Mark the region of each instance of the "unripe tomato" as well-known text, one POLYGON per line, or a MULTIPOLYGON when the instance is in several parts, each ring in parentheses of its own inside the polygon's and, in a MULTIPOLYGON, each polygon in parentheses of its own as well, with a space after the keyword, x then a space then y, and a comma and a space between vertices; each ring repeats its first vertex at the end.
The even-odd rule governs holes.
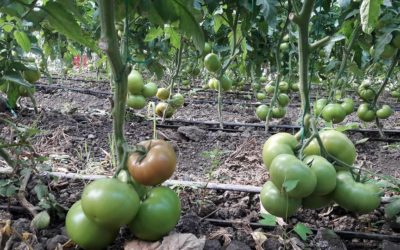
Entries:
POLYGON ((274 93, 274 89, 275 87, 269 84, 265 86, 265 91, 269 94, 270 94, 274 93))
POLYGON ((36 91, 35 87, 29 88, 21 85, 20 87, 19 85, 19 95, 22 97, 27 97, 34 94, 36 91))
POLYGON ((267 80, 267 78, 265 76, 261 76, 259 80, 261 81, 259 82, 266 82, 267 80))
POLYGON ((184 102, 184 98, 182 94, 178 93, 177 93, 175 94, 174 94, 170 100, 170 105, 174 108, 179 108, 183 106, 184 102))
POLYGON ((181 207, 179 198, 175 192, 167 187, 155 187, 149 191, 146 198, 141 205, 138 214, 129 225, 130 229, 137 238, 148 241, 155 241, 160 239, 175 227, 179 220, 181 211, 181 207))
POLYGON ((278 217, 287 218, 291 216, 296 213, 296 211, 300 208, 301 204, 301 199, 291 198, 285 193, 279 191, 279 190, 271 181, 267 181, 264 185, 260 193, 260 197, 261 203, 265 210, 271 214, 278 217))
POLYGON ((257 94, 256 92, 256 98, 258 101, 262 101, 266 99, 266 94, 262 92, 258 92, 257 94))
POLYGON ((286 34, 283 38, 284 43, 285 42, 288 42, 289 40, 289 34, 286 34))
POLYGON ((358 91, 358 93, 362 99, 368 102, 372 101, 375 97, 376 93, 375 92, 371 87, 369 83, 369 81, 363 81, 363 83, 359 86, 358 91))
POLYGON ((315 175, 317 179, 317 184, 313 193, 318 196, 326 195, 330 193, 335 189, 336 185, 336 170, 334 166, 327 160, 323 157, 316 155, 307 156, 303 161, 309 166, 311 170, 315 175))
POLYGON ((165 111, 165 117, 168 118, 172 117, 173 113, 174 115, 175 109, 170 105, 169 105, 165 102, 159 102, 156 106, 155 110, 156 114, 160 117, 163 117, 165 111))
POLYGON ((342 108, 345 110, 346 114, 347 115, 351 114, 354 110, 354 101, 350 98, 344 98, 342 103, 341 104, 342 108))
POLYGON ((325 121, 335 123, 333 124, 342 122, 345 118, 346 116, 346 112, 339 103, 330 103, 324 107, 322 111, 322 116, 325 121))
POLYGON ((171 177, 174 172, 176 168, 176 155, 172 145, 165 141, 161 140, 148 140, 148 141, 139 142, 138 146, 144 147, 147 151, 144 155, 142 152, 133 152, 129 157, 127 162, 127 166, 130 173, 133 178, 139 183, 148 186, 152 186, 160 184, 171 177))
POLYGON ((182 81, 182 85, 185 86, 189 86, 190 85, 190 81, 187 79, 186 79, 182 81))
POLYGON ((204 52, 204 54, 208 54, 211 53, 212 49, 212 47, 210 43, 206 42, 204 46, 203 54, 204 52))
MULTIPOLYGON (((350 166, 354 163, 356 156, 356 151, 354 145, 348 137, 344 134, 335 130, 326 130, 319 133, 319 135, 322 141, 323 145, 325 149, 329 154, 350 166)), ((321 155, 320 148, 318 143, 315 138, 303 151, 304 155, 321 155)))
POLYGON ((400 49, 400 32, 394 32, 393 34, 393 38, 391 42, 391 43, 395 48, 400 49))
POLYGON ((31 65, 33 66, 28 66, 26 70, 23 71, 23 75, 24 79, 30 83, 34 83, 40 79, 41 75, 40 71, 39 70, 36 66, 37 65, 31 65))
POLYGON ((376 116, 380 119, 386 119, 390 117, 393 113, 393 112, 392 108, 388 105, 383 105, 381 108, 376 111, 376 116))
POLYGON ((314 172, 305 164, 300 160, 291 154, 280 154, 275 157, 270 166, 269 171, 271 180, 279 190, 283 190, 285 181, 298 181, 296 186, 291 190, 286 190, 287 196, 294 198, 302 198, 308 196, 314 192, 317 183, 317 179, 314 172))
POLYGON ((268 140, 264 143, 263 148, 262 154, 263 162, 266 168, 269 169, 271 163, 276 156, 280 154, 290 154, 294 155, 294 150, 297 146, 298 142, 294 136, 288 133, 277 133, 268 138, 268 140))
POLYGON ((213 72, 217 72, 221 67, 221 63, 219 58, 216 54, 212 53, 210 53, 206 55, 204 61, 204 65, 208 71, 213 72))
POLYGON ((170 93, 169 89, 165 88, 158 88, 156 95, 157 98, 161 100, 165 100, 168 99, 168 98, 170 94, 170 93))
POLYGON ((192 76, 198 76, 200 73, 200 69, 196 67, 194 68, 193 68, 191 72, 192 76))
POLYGON ((294 83, 291 85, 291 89, 294 91, 299 91, 299 84, 298 83, 294 83))
POLYGON ((400 98, 400 91, 394 90, 395 91, 391 91, 391 96, 395 98, 400 98))
POLYGON ((272 117, 275 118, 283 118, 286 114, 286 109, 287 108, 283 107, 277 106, 279 107, 273 107, 272 112, 272 117))
POLYGON ((208 87, 211 89, 218 90, 219 88, 220 81, 219 80, 215 78, 210 78, 212 79, 209 79, 208 83, 208 87))
MULTIPOLYGON (((322 208, 328 206, 332 203, 332 196, 331 194, 320 196, 313 193, 313 194, 310 195, 302 199, 302 205, 304 208, 311 209, 317 209, 322 208)), ((335 173, 335 177, 336 179, 336 175, 335 173)))
POLYGON ((324 108, 328 103, 328 100, 324 98, 320 99, 318 99, 318 100, 314 102, 314 107, 313 105, 314 113, 317 117, 318 116, 321 114, 324 108))
POLYGON ((257 82, 253 82, 252 85, 252 89, 257 92, 260 91, 261 87, 261 84, 257 82))
POLYGON ((114 241, 119 231, 115 229, 110 229, 109 227, 100 225, 96 223, 92 220, 88 218, 82 210, 81 201, 76 201, 68 211, 66 216, 66 220, 65 225, 67 233, 70 239, 84 249, 101 249, 105 248, 114 241))
POLYGON ((285 42, 284 42, 280 44, 280 50, 285 51, 287 51, 289 48, 289 43, 285 42))
POLYGON ((153 82, 148 82, 150 83, 145 84, 142 91, 142 95, 147 98, 149 98, 155 96, 157 93, 158 88, 157 84, 153 82))
POLYGON ((142 76, 139 71, 133 70, 132 70, 128 76, 128 89, 131 94, 140 94, 142 91, 144 87, 144 82, 142 76))
POLYGON ((261 121, 265 121, 269 111, 269 107, 267 105, 263 104, 259 106, 256 109, 256 115, 261 121))
POLYGON ((140 202, 138 195, 132 186, 113 178, 95 180, 84 188, 81 200, 82 209, 87 217, 94 222, 100 225, 106 226, 112 229, 116 229, 129 223, 135 216, 139 208, 140 202))
POLYGON ((279 84, 279 90, 284 93, 286 93, 289 89, 289 83, 288 83, 285 81, 281 81, 279 84))
POLYGON ((134 109, 141 109, 145 107, 146 105, 146 100, 144 96, 140 95, 128 95, 127 104, 130 107, 134 109))
POLYGON ((372 109, 368 103, 364 103, 359 106, 357 111, 357 115, 359 118, 361 120, 365 122, 370 122, 374 120, 375 120, 376 114, 376 112, 372 109))
POLYGON ((231 89, 232 87, 232 80, 228 77, 226 76, 222 76, 220 80, 222 90, 225 91, 227 91, 231 89))
POLYGON ((278 95, 277 100, 278 104, 282 107, 286 107, 289 103, 290 100, 288 95, 284 93, 282 93, 278 95))

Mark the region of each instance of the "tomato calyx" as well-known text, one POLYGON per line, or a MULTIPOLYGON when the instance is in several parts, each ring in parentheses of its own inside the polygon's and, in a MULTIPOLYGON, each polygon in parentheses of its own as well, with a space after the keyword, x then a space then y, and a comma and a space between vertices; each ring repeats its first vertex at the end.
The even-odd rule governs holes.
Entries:
POLYGON ((136 159, 136 163, 138 164, 142 162, 145 158, 151 147, 151 142, 150 142, 147 148, 145 146, 141 145, 135 145, 132 150, 131 149, 129 153, 131 154, 135 153, 139 155, 140 156, 136 159))

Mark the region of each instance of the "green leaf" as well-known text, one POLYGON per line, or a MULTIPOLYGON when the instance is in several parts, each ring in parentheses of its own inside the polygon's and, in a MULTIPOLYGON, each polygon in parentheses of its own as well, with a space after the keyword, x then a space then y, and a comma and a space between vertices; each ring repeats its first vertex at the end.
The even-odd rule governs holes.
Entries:
POLYGON ((40 200, 44 198, 48 195, 48 190, 47 186, 46 186, 42 184, 37 184, 34 188, 34 192, 35 192, 38 199, 39 200, 40 200))
POLYGON ((397 199, 392 200, 389 204, 385 205, 384 209, 385 211, 385 216, 390 219, 394 218, 394 217, 400 213, 400 198, 395 198, 397 199))
POLYGON ((264 219, 259 220, 259 223, 264 225, 271 226, 275 226, 276 224, 276 216, 275 216, 271 214, 266 214, 262 213, 261 216, 264 219))
POLYGON ((28 88, 32 88, 34 86, 28 82, 23 78, 19 72, 6 72, 1 79, 4 80, 6 80, 28 88))
POLYGON ((310 234, 312 234, 312 231, 308 227, 301 223, 297 223, 293 229, 300 237, 303 241, 307 240, 307 236, 310 234))
POLYGON ((287 192, 289 192, 296 188, 298 184, 299 180, 295 179, 297 180, 285 180, 282 186, 285 190, 287 192))
POLYGON ((360 126, 356 123, 349 123, 345 125, 336 126, 335 130, 341 132, 343 132, 349 130, 356 129, 360 126))
POLYGON ((364 33, 370 34, 375 29, 377 22, 379 18, 381 6, 383 2, 383 0, 363 0, 360 7, 360 14, 362 29, 364 33))
POLYGON ((31 48, 31 43, 29 39, 29 38, 25 32, 21 31, 14 31, 13 35, 18 44, 25 52, 29 52, 31 48))
POLYGON ((43 229, 47 227, 50 223, 50 217, 47 211, 43 211, 39 213, 33 218, 33 219, 31 223, 33 227, 34 227, 37 229, 43 229))
POLYGON ((57 2, 48 2, 43 8, 47 13, 47 19, 52 27, 59 32, 64 35, 68 38, 88 47, 92 49, 92 50, 96 50, 97 48, 93 39, 88 36, 89 35, 84 34, 82 30, 76 21, 76 20, 72 14, 64 9, 62 5, 57 2))
POLYGON ((145 42, 149 42, 152 41, 157 38, 163 35, 164 33, 163 29, 159 27, 155 28, 151 27, 144 40, 145 42))

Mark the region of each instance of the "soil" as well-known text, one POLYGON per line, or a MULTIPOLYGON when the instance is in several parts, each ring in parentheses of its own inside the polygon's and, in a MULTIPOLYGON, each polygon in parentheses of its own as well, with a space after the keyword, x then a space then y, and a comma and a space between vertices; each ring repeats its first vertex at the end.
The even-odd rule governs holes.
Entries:
MULTIPOLYGON (((39 155, 46 157, 45 161, 39 165, 37 169, 69 173, 111 175, 114 170, 112 166, 111 136, 112 128, 111 109, 112 101, 108 98, 95 96, 62 90, 42 90, 35 93, 39 113, 35 114, 30 101, 23 99, 16 119, 11 120, 20 126, 29 126, 37 128, 40 132, 31 139, 32 146, 39 155)), ((191 126, 182 126, 177 129, 158 128, 157 133, 158 137, 170 141, 174 146, 178 155, 177 170, 172 179, 262 186, 268 179, 268 171, 264 168, 261 158, 262 145, 271 134, 251 127, 242 127, 235 132, 211 131, 201 127, 191 126)), ((273 231, 268 232, 268 240, 259 246, 253 237, 255 231, 245 222, 258 222, 260 209, 258 195, 241 192, 195 189, 176 187, 182 203, 182 217, 174 231, 181 233, 192 233, 198 237, 206 236, 205 249, 261 249, 273 249, 284 246, 293 246, 295 233, 283 233, 279 226, 273 231), (208 222, 204 218, 235 220, 237 223, 230 227, 221 227, 208 222)), ((348 212, 337 206, 316 210, 301 210, 288 220, 289 226, 301 222, 312 228, 327 228, 338 230, 356 231, 397 235, 392 226, 392 222, 384 218, 383 205, 372 213, 360 216, 348 212)), ((68 240, 65 231, 63 217, 52 213, 50 229, 34 230, 30 225, 31 217, 22 209, 16 199, 0 198, 3 209, 0 215, 0 222, 11 220, 11 227, 21 235, 30 232, 24 242, 20 236, 10 240, 11 249, 24 249, 28 243, 36 249, 56 249, 57 244, 65 244, 68 240)), ((371 140, 357 145, 358 156, 356 164, 374 173, 385 176, 399 178, 400 147, 398 143, 371 140)), ((43 183, 51 190, 60 206, 66 209, 80 198, 80 193, 88 181, 50 178, 46 176, 34 175, 27 186, 26 197, 33 204, 38 204, 35 188, 36 184, 43 183)), ((219 121, 215 104, 194 102, 198 96, 215 101, 215 93, 193 93, 191 99, 187 100, 184 108, 179 109, 174 115, 174 119, 202 121, 219 121)), ((132 145, 143 140, 152 138, 152 123, 144 118, 147 114, 145 109, 139 111, 127 110, 125 129, 128 142, 132 145)), ((236 105, 224 105, 223 112, 224 121, 250 123, 259 122, 254 115, 255 106, 236 105)), ((57 83, 69 87, 105 91, 110 91, 109 84, 96 82, 81 82, 65 80, 57 83)), ((382 242, 358 239, 344 241, 348 249, 382 248, 382 242)), ((271 124, 297 125, 297 119, 300 109, 296 104, 288 107, 286 118, 273 120, 271 124)), ((132 236, 127 229, 122 229, 114 245, 108 249, 120 249, 132 236)), ((318 235, 296 244, 304 244, 299 248, 323 249, 318 235)), ((400 129, 400 111, 382 123, 386 129, 400 129)), ((357 123, 359 127, 374 127, 369 124, 361 124, 354 113, 341 124, 357 123)), ((8 141, 10 137, 10 129, 3 124, 0 127, 0 135, 8 141)), ((226 101, 249 102, 242 96, 227 94, 226 101)), ((362 133, 350 133, 349 137, 355 142, 365 138, 362 133)), ((395 193, 387 191, 385 195, 390 196, 395 193)), ((293 97, 293 103, 298 98, 293 97)))

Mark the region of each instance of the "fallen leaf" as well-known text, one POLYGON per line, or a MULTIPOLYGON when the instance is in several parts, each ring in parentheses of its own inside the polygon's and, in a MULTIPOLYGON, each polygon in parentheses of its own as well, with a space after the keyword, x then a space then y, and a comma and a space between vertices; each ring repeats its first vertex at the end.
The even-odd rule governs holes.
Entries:
POLYGON ((253 232, 252 231, 251 235, 254 240, 256 244, 255 246, 256 250, 262 250, 263 248, 262 246, 265 241, 267 240, 267 236, 262 232, 258 230, 257 230, 253 232))
POLYGON ((199 239, 193 234, 181 234, 177 233, 164 237, 162 241, 154 242, 149 242, 138 240, 133 240, 125 244, 124 250, 173 250, 177 249, 188 250, 203 250, 205 243, 205 238, 203 237, 199 239))

